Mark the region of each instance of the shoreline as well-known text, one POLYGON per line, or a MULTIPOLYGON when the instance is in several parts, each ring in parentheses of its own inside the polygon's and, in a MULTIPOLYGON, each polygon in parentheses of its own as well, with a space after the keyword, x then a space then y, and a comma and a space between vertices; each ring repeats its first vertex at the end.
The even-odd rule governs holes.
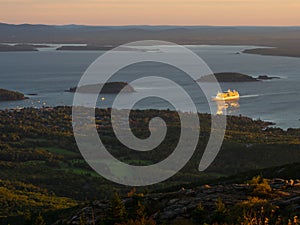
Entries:
MULTIPOLYGON (((229 43, 225 42, 217 43, 209 43, 205 41, 201 41, 197 42, 188 42, 180 43, 178 44, 188 48, 195 46, 236 46, 251 47, 236 54, 249 54, 265 56, 272 56, 287 57, 300 58, 300 47, 295 47, 288 44, 268 44, 262 45, 249 42, 250 43, 229 43)), ((48 42, 46 43, 28 43, 24 44, 20 43, 6 43, 0 43, 0 52, 40 52, 39 48, 47 49, 48 47, 52 51, 68 51, 72 52, 79 51, 109 51, 115 48, 121 45, 110 45, 104 44, 92 45, 88 43, 83 44, 73 43, 60 43, 60 44, 48 42), (38 47, 40 45, 43 47, 38 47)), ((127 48, 123 50, 128 50, 127 48)))
MULTIPOLYGON (((289 130, 296 130, 300 129, 300 127, 290 127, 284 128, 279 126, 273 121, 269 121, 258 118, 253 118, 249 116, 240 114, 241 115, 226 115, 227 117, 232 118, 246 118, 254 121, 258 121, 267 124, 264 129, 279 129, 285 132, 289 130)), ((3 111, 9 111, 13 112, 25 110, 29 109, 36 110, 52 110, 56 108, 72 108, 72 106, 68 105, 55 105, 57 106, 53 106, 29 107, 7 108, 0 108, 0 112, 3 111)), ((129 110, 136 111, 160 111, 158 112, 168 111, 174 113, 178 112, 177 111, 169 109, 160 109, 149 108, 145 109, 131 109, 129 110)), ((212 115, 211 113, 202 112, 198 112, 198 115, 212 115)), ((112 108, 103 107, 105 108, 103 108, 97 107, 94 109, 101 110, 108 110, 112 108)), ((127 110, 129 109, 125 109, 121 108, 123 109, 117 109, 121 111, 123 110, 127 110)), ((216 114, 214 114, 214 116, 221 116, 217 114, 216 114)), ((224 116, 224 115, 220 115, 222 116, 224 116)))

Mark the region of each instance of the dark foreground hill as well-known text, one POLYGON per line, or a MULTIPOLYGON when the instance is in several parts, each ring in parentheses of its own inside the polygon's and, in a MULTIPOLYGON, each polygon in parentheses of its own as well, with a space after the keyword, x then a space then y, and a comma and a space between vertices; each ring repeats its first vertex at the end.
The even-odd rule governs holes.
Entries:
MULTIPOLYGON (((98 199, 99 203, 109 201, 114 189, 124 197, 132 188, 115 184, 103 178, 92 170, 83 159, 77 148, 72 132, 71 107, 39 108, 28 108, 17 110, 0 110, 0 176, 3 181, 0 185, 0 217, 5 221, 10 216, 17 216, 19 223, 9 223, 13 224, 24 224, 24 214, 31 214, 34 218, 40 211, 49 223, 58 220, 62 212, 62 219, 72 220, 66 214, 79 215, 71 209, 64 215, 65 209, 54 211, 56 205, 59 209, 79 204, 79 211, 81 203, 89 207, 86 203, 98 199), (62 202, 65 207, 60 207, 62 202)), ((182 187, 187 189, 204 188, 200 185, 207 184, 213 186, 233 176, 238 179, 227 183, 230 185, 221 187, 230 190, 236 183, 240 184, 260 173, 269 178, 278 178, 293 179, 298 178, 297 167, 283 165, 300 162, 300 129, 289 129, 285 131, 281 129, 268 127, 270 123, 241 116, 228 117, 225 139, 220 152, 213 164, 204 172, 200 173, 197 169, 209 136, 211 114, 199 114, 201 127, 200 132, 200 139, 194 155, 188 164, 175 176, 159 184, 137 189, 137 193, 156 193, 175 192, 171 199, 182 198, 178 191, 182 187), (263 174, 270 167, 279 166, 276 170, 270 170, 268 174, 263 174), (250 173, 254 169, 256 173, 250 173), (240 175, 246 172, 250 174, 240 175)), ((116 138, 111 126, 109 109, 96 109, 96 123, 100 138, 113 156, 126 163, 134 165, 148 165, 160 161, 168 156, 176 146, 180 135, 180 121, 177 113, 169 110, 133 110, 130 115, 130 123, 132 131, 137 137, 144 138, 149 135, 148 124, 150 119, 158 116, 163 118, 168 126, 166 138, 157 148, 152 151, 138 154, 122 145, 116 138)), ((170 208, 172 204, 162 200, 161 207, 159 199, 149 208, 162 207, 160 211, 175 211, 186 210, 174 206, 174 210, 170 208)), ((267 191, 267 197, 260 196, 259 204, 263 203, 265 198, 272 203, 273 201, 272 192, 267 191)), ((211 200, 203 199, 204 202, 214 202, 217 195, 223 196, 218 191, 211 200)), ((233 202, 240 201, 235 195, 230 195, 233 202)), ((288 190, 283 196, 294 196, 288 190)), ((114 172, 124 172, 115 167, 114 172)), ((293 211, 291 208, 290 215, 284 217, 291 218, 293 211)), ((135 215, 133 211, 128 213, 132 216, 135 215)), ((248 197, 247 190, 243 197, 248 197)), ((194 211, 190 207, 187 212, 194 211)), ((210 191, 209 187, 202 190, 210 191)), ((148 215, 154 216, 154 212, 148 215)), ((274 196, 281 192, 276 192, 274 196)), ((95 209, 94 213, 99 212, 95 209)))
MULTIPOLYGON (((255 176, 247 181, 247 174, 242 174, 246 176, 242 179, 237 176, 209 183, 200 182, 179 188, 175 187, 165 191, 157 191, 150 193, 138 193, 135 188, 121 196, 116 191, 108 200, 97 200, 74 207, 67 210, 60 210, 44 213, 41 218, 47 221, 47 224, 77 224, 79 225, 84 224, 88 225, 117 224, 131 225, 140 224, 150 225, 161 224, 179 225, 216 224, 257 224, 291 224, 296 225, 299 223, 300 195, 300 180, 275 178, 267 179, 260 176, 255 176), (239 179, 239 182, 233 182, 234 179, 239 179)), ((0 221, 13 224, 22 224, 23 217, 9 217, 0 221)), ((37 215, 30 215, 32 221, 36 221, 37 215)), ((274 173, 278 168, 270 168, 274 173)), ((281 167, 289 169, 289 165, 281 167)), ((300 164, 294 166, 299 169, 300 164)), ((251 171, 256 174, 259 171, 251 171)))

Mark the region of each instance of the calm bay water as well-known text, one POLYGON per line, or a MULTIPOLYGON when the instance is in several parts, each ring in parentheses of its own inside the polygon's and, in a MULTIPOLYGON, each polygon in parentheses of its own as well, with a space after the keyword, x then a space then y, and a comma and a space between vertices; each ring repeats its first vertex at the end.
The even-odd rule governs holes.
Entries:
MULTIPOLYGON (((245 83, 227 83, 221 84, 223 90, 230 88, 238 90, 242 96, 239 102, 239 108, 228 110, 229 114, 237 115, 241 114, 252 118, 275 122, 277 126, 285 129, 289 127, 300 128, 300 58, 269 56, 264 56, 236 53, 251 47, 247 46, 187 46, 199 56, 209 65, 213 72, 239 72, 254 76, 262 75, 277 76, 282 78, 268 81, 245 83)), ((83 73, 92 62, 104 52, 88 51, 55 51, 50 49, 37 52, 20 52, 0 53, 0 88, 19 91, 26 94, 38 94, 34 96, 29 96, 29 100, 6 102, 0 102, 0 108, 35 107, 65 105, 72 105, 73 93, 63 92, 71 87, 76 86, 83 73)), ((161 65, 150 63, 143 63, 122 70, 111 80, 124 81, 130 81, 142 76, 155 75, 168 77, 178 81, 182 81, 182 85, 189 89, 200 112, 209 112, 206 99, 193 86, 189 86, 189 82, 185 82, 184 74, 179 70, 161 65)), ((159 109, 172 107, 164 101, 156 98, 151 98, 137 104, 135 108, 155 108, 159 109)), ((153 83, 149 84, 146 83, 137 88, 137 95, 140 89, 168 93, 168 87, 153 83)), ((107 94, 100 97, 105 97, 106 101, 99 101, 98 107, 109 107, 116 96, 107 94)), ((180 96, 178 100, 180 105, 180 96)))

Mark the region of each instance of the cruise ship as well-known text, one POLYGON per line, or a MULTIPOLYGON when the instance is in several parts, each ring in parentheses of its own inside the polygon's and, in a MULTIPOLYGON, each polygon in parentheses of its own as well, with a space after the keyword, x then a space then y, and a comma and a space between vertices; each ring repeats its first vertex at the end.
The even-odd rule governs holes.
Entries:
POLYGON ((226 92, 218 92, 218 94, 214 97, 213 98, 214 101, 224 101, 235 100, 239 99, 240 95, 239 95, 238 91, 234 90, 232 92, 230 89, 226 92))

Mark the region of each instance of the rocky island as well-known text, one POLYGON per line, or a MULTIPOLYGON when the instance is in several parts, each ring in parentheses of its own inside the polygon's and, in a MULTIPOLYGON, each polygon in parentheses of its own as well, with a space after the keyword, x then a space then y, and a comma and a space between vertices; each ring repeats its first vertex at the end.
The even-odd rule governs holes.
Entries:
POLYGON ((278 77, 272 77, 265 75, 261 75, 256 78, 245 74, 233 72, 224 72, 220 73, 215 73, 213 76, 212 74, 203 76, 196 81, 199 82, 214 82, 214 77, 216 78, 218 82, 255 82, 263 80, 278 79, 280 78, 278 77))
POLYGON ((0 44, 0 52, 6 52, 23 51, 38 51, 35 46, 31 45, 18 44, 14 45, 0 44))
POLYGON ((89 45, 82 45, 78 46, 72 45, 73 46, 69 45, 69 46, 66 45, 64 46, 59 47, 55 50, 60 51, 107 51, 113 49, 113 47, 111 46, 105 46, 89 45))
POLYGON ((98 93, 100 89, 101 88, 102 88, 101 93, 114 94, 118 93, 122 90, 126 93, 130 93, 135 92, 134 88, 127 83, 125 82, 111 82, 103 84, 103 83, 87 85, 82 86, 78 87, 73 87, 68 90, 65 91, 68 92, 77 92, 75 91, 82 93, 98 93))
POLYGON ((8 101, 23 100, 28 98, 24 96, 25 95, 19 92, 6 90, 4 89, 0 89, 0 101, 8 101))
POLYGON ((117 51, 136 51, 143 52, 151 50, 149 51, 158 51, 158 49, 141 49, 133 47, 118 46, 104 45, 98 45, 89 44, 85 45, 77 45, 79 46, 71 45, 65 45, 57 48, 56 50, 59 51, 108 51, 113 49, 117 47, 117 51))

